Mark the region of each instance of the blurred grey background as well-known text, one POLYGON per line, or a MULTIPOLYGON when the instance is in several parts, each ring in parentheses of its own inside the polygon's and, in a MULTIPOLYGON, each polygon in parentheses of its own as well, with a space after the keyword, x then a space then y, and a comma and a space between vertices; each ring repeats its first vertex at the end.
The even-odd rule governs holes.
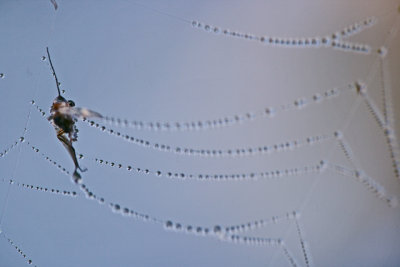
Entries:
POLYGON ((281 239, 298 266, 398 266, 400 262, 400 212, 394 201, 400 194, 400 180, 393 166, 398 154, 398 141, 389 141, 398 135, 399 100, 400 38, 396 33, 400 26, 399 1, 181 1, 57 1, 57 11, 50 1, 4 1, 0 2, 0 94, 0 148, 4 150, 24 135, 25 141, 0 158, 0 206, 1 215, 0 266, 25 266, 30 258, 35 266, 294 266, 280 246, 256 246, 219 240, 212 235, 202 236, 165 230, 163 225, 134 219, 111 211, 108 205, 87 199, 70 178, 46 160, 42 152, 69 171, 73 171, 72 160, 57 139, 51 126, 29 102, 33 99, 48 115, 50 105, 57 94, 48 59, 42 60, 48 45, 65 97, 74 100, 77 106, 87 107, 108 116, 148 122, 203 121, 252 112, 257 118, 225 127, 186 131, 158 131, 123 128, 101 122, 116 131, 153 142, 182 147, 214 149, 244 148, 278 144, 341 131, 348 156, 335 138, 283 152, 229 157, 194 156, 161 151, 133 144, 79 121, 79 140, 75 145, 77 152, 86 155, 80 162, 89 169, 83 176, 84 182, 95 194, 115 203, 164 220, 207 227, 235 225, 298 211, 301 240, 294 220, 283 219, 262 228, 242 233, 246 236, 281 239), (325 37, 370 17, 376 18, 376 24, 345 40, 370 45, 370 54, 356 53, 327 47, 309 48, 273 46, 257 41, 216 34, 192 27, 192 20, 238 32, 286 38, 325 37), (120 164, 172 173, 247 173, 314 166, 322 160, 328 165, 324 171, 269 179, 220 182, 170 179, 97 164, 92 158, 100 158, 120 164), (76 198, 23 188, 18 183, 78 192, 76 198), (387 126, 378 124, 374 114, 383 115, 391 101, 394 105, 387 126), (322 94, 334 88, 339 92, 338 96, 315 103, 312 97, 317 93, 322 94), (357 81, 367 85, 367 97, 346 88, 357 81), (282 106, 306 97, 308 104, 303 107, 284 111, 282 106), (274 107, 277 113, 271 118, 261 114, 268 107, 274 107), (348 171, 349 175, 343 175, 328 166, 340 166, 348 171), (383 46, 389 51, 384 59, 377 51, 383 46), (365 180, 354 175, 354 170, 360 170, 365 180), (32 151, 31 144, 41 150, 38 154, 32 151), (390 139, 385 134, 385 128, 391 130, 390 139), (20 256, 15 244, 27 257, 20 256), (306 244, 305 254, 301 244, 306 244))

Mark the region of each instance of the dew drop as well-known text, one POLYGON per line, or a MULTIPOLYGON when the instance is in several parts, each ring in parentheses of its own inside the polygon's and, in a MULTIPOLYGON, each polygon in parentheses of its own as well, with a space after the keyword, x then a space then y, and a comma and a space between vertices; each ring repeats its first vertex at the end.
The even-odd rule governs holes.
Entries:
POLYGON ((123 211, 124 215, 128 215, 130 212, 131 211, 127 208, 124 208, 123 211))
POLYGON ((167 221, 166 221, 164 226, 165 226, 166 229, 171 229, 173 226, 173 222, 169 220, 167 221))
POLYGON ((45 55, 44 57, 43 55, 41 58, 42 61, 45 61, 46 59, 45 55))
POLYGON ((1 79, 5 77, 5 74, 4 73, 0 73, 0 77, 1 79))
POLYGON ((323 99, 322 98, 321 94, 317 93, 318 94, 313 95, 313 99, 315 102, 319 102, 323 99))
POLYGON ((115 212, 119 212, 121 208, 119 204, 115 204, 114 206, 113 204, 113 211, 115 212))
POLYGON ((388 52, 386 47, 382 46, 383 47, 380 47, 377 51, 379 55, 383 58, 387 55, 387 51, 388 52))
POLYGON ((182 225, 180 223, 176 223, 175 226, 175 230, 180 231, 182 229, 182 225))
POLYGON ((273 108, 266 108, 265 110, 265 114, 271 117, 274 116, 275 112, 273 108))
POLYGON ((215 225, 213 229, 214 234, 221 234, 222 230, 221 226, 219 225, 215 225))
POLYGON ((202 234, 203 232, 203 231, 202 227, 196 227, 196 233, 198 234, 202 234))
POLYGON ((340 131, 335 131, 334 134, 335 138, 340 139, 344 136, 343 135, 340 131))

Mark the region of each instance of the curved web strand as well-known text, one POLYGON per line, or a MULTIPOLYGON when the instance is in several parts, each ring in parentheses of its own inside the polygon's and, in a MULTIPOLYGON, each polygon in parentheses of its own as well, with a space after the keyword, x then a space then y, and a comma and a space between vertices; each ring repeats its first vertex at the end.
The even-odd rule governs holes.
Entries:
POLYGON ((335 39, 345 39, 358 34, 367 29, 377 24, 378 21, 376 17, 371 17, 364 19, 351 24, 346 26, 341 30, 332 34, 332 38, 335 39))
MULTIPOLYGON (((366 85, 361 82, 356 82, 356 89, 358 93, 362 98, 367 107, 368 110, 374 120, 380 129, 384 134, 389 151, 392 162, 393 170, 395 177, 400 178, 400 153, 399 144, 394 130, 391 121, 393 121, 388 119, 392 117, 393 112, 391 108, 390 102, 387 98, 388 90, 384 88, 386 83, 382 82, 383 113, 379 110, 374 101, 369 97, 368 93, 368 89, 366 85)), ((382 69, 382 60, 377 68, 382 69)), ((383 74, 381 69, 381 80, 383 80, 383 74)))
POLYGON ((328 48, 346 52, 350 52, 362 54, 369 54, 371 50, 370 45, 351 42, 342 40, 342 38, 352 36, 374 25, 377 19, 373 17, 365 19, 361 22, 358 22, 348 26, 339 33, 334 33, 324 36, 302 37, 280 37, 264 35, 260 36, 250 33, 245 33, 238 31, 211 25, 211 24, 201 22, 193 20, 191 24, 194 28, 203 30, 208 33, 250 41, 254 41, 270 47, 295 48, 328 48))
POLYGON ((387 51, 382 48, 380 49, 385 52, 383 56, 380 61, 381 89, 382 93, 383 115, 385 123, 383 130, 389 150, 390 156, 392 160, 392 164, 395 175, 398 178, 400 178, 400 146, 394 129, 395 125, 394 111, 393 109, 392 96, 393 94, 392 89, 388 75, 389 72, 384 70, 387 64, 384 59, 384 56, 386 56, 387 51))
POLYGON ((393 125, 394 121, 393 114, 393 108, 392 104, 390 100, 392 99, 392 94, 391 87, 389 83, 390 79, 387 78, 385 73, 388 71, 384 71, 385 65, 384 57, 385 57, 387 52, 385 48, 380 48, 380 51, 382 51, 382 58, 381 58, 379 67, 380 73, 380 77, 381 85, 380 83, 382 97, 381 102, 382 102, 383 110, 383 115, 385 123, 385 124, 389 125, 393 125))
POLYGON ((397 207, 398 203, 398 198, 395 196, 387 196, 385 188, 374 179, 370 177, 360 170, 353 170, 341 165, 336 164, 328 162, 327 164, 328 170, 346 177, 349 177, 354 179, 358 182, 362 184, 372 193, 378 198, 388 204, 388 206, 393 208, 397 207))
POLYGON ((35 267, 37 267, 37 265, 33 263, 32 259, 23 251, 19 245, 18 245, 9 237, 3 232, 2 232, 0 228, 0 235, 2 235, 6 241, 7 241, 9 245, 13 247, 24 260, 26 260, 26 263, 35 267))
POLYGON ((335 131, 334 134, 337 143, 343 154, 353 168, 353 170, 350 169, 341 165, 335 164, 331 162, 327 161, 326 165, 330 171, 334 172, 343 176, 353 178, 357 181, 362 183, 367 189, 377 197, 387 203, 391 207, 396 207, 398 201, 396 196, 387 196, 385 188, 374 179, 366 175, 363 170, 359 168, 355 160, 354 154, 352 150, 350 145, 344 137, 342 131, 335 131))
POLYGON ((285 256, 288 260, 292 267, 294 267, 298 266, 295 260, 294 259, 293 255, 290 253, 286 246, 282 246, 282 249, 285 256))
POLYGON ((281 223, 283 221, 294 221, 298 216, 299 218, 299 213, 295 211, 291 211, 293 212, 287 212, 286 214, 277 216, 273 216, 269 218, 260 219, 246 222, 245 223, 232 225, 222 226, 217 225, 215 226, 213 231, 216 232, 220 232, 222 236, 223 235, 237 234, 241 234, 258 229, 260 229, 269 226, 269 225, 281 223))
POLYGON ((223 149, 217 148, 200 148, 177 146, 155 142, 150 142, 150 141, 134 137, 120 132, 95 122, 96 121, 85 120, 88 124, 90 126, 120 139, 126 142, 164 152, 175 153, 179 155, 189 156, 212 157, 243 157, 261 155, 291 151, 307 146, 311 146, 325 142, 333 139, 333 134, 318 134, 306 137, 307 138, 299 138, 268 145, 263 145, 251 147, 240 147, 223 149))
POLYGON ((29 184, 20 182, 14 179, 10 179, 6 180, 7 179, 2 179, 3 182, 6 182, 14 186, 29 190, 40 192, 43 192, 57 195, 62 196, 72 197, 75 198, 78 194, 77 192, 73 191, 59 189, 51 188, 43 186, 29 184))
MULTIPOLYGON (((161 177, 174 178, 180 180, 186 180, 184 179, 203 181, 233 181, 248 180, 267 179, 304 175, 315 173, 320 173, 324 171, 325 162, 322 160, 318 163, 297 167, 288 167, 281 169, 277 169, 259 172, 237 173, 218 173, 214 174, 206 173, 201 173, 195 174, 176 171, 164 171, 153 169, 141 168, 134 165, 125 165, 112 161, 105 160, 97 158, 93 159, 98 164, 125 170, 131 172, 133 171, 137 173, 148 174, 152 174, 161 177)), ((80 158, 85 158, 81 153, 80 158)))
MULTIPOLYGON (((162 226, 166 230, 188 234, 203 237, 207 237, 216 238, 220 241, 251 246, 262 246, 280 248, 285 248, 282 239, 278 239, 261 237, 254 237, 239 235, 236 233, 242 233, 262 227, 266 227, 270 223, 279 223, 282 219, 293 220, 299 215, 295 212, 290 212, 286 213, 286 216, 273 216, 270 220, 264 219, 249 222, 231 226, 226 226, 216 225, 212 227, 183 223, 172 220, 166 220, 144 213, 135 210, 117 203, 108 201, 104 198, 97 195, 84 184, 78 184, 77 186, 84 192, 88 200, 96 200, 100 204, 105 204, 113 212, 122 216, 128 217, 148 223, 154 223, 162 226)), ((293 256, 286 251, 285 256, 293 266, 296 266, 293 256)), ((35 151, 49 162, 55 162, 44 154, 39 154, 38 151, 35 151)))
POLYGON ((388 144, 390 156, 392 161, 392 165, 394 173, 397 178, 400 178, 400 147, 395 131, 390 127, 386 127, 384 130, 384 134, 386 139, 386 143, 388 144))
POLYGON ((22 136, 18 138, 19 139, 4 149, 0 153, 0 158, 3 157, 5 157, 8 153, 14 149, 19 145, 24 142, 24 137, 22 136))
POLYGON ((373 101, 368 94, 368 90, 366 85, 364 83, 360 82, 356 82, 355 87, 356 85, 356 90, 359 96, 361 96, 368 109, 368 110, 381 129, 386 125, 384 117, 373 101))
POLYGON ((312 96, 306 97, 300 97, 295 99, 288 103, 283 103, 279 105, 266 107, 262 110, 252 111, 248 111, 241 114, 237 114, 229 115, 224 117, 209 119, 186 121, 173 121, 159 122, 155 121, 147 122, 143 120, 131 120, 107 116, 97 120, 103 121, 118 127, 125 127, 140 130, 163 131, 185 131, 206 130, 232 126, 255 120, 261 118, 272 118, 278 115, 282 112, 302 110, 314 104, 322 104, 322 102, 328 101, 340 96, 349 91, 355 91, 355 81, 341 86, 314 93, 312 96))
POLYGON ((362 32, 377 24, 378 20, 378 17, 382 17, 394 12, 393 8, 375 16, 371 16, 343 27, 343 28, 325 36, 301 37, 287 37, 265 36, 242 32, 216 26, 206 23, 188 19, 148 6, 142 3, 133 1, 131 3, 145 9, 149 10, 154 13, 169 17, 186 24, 190 24, 193 28, 201 29, 208 33, 217 34, 249 41, 255 41, 265 45, 286 48, 318 48, 323 47, 348 52, 365 54, 369 54, 371 50, 370 45, 351 42, 345 40, 362 32))
POLYGON ((296 229, 301 247, 301 248, 306 266, 308 267, 312 265, 311 258, 311 256, 309 252, 308 246, 304 238, 304 232, 301 227, 298 218, 297 220, 297 216, 294 216, 295 226, 296 224, 296 229))
MULTIPOLYGON (((278 169, 260 172, 239 173, 211 174, 205 173, 195 174, 189 173, 154 170, 138 167, 134 165, 125 165, 113 161, 109 161, 97 158, 92 158, 98 164, 125 170, 131 172, 131 171, 148 175, 151 174, 161 177, 174 178, 181 180, 189 179, 201 181, 225 181, 248 180, 256 180, 260 178, 265 179, 278 178, 288 176, 296 176, 323 172, 325 168, 325 163, 322 159, 320 162, 300 167, 289 167, 282 169, 278 169)), ((53 160, 48 156, 40 152, 39 148, 27 142, 27 144, 31 146, 32 150, 51 164, 58 168, 60 172, 64 173, 65 175, 70 176, 70 172, 64 167, 53 160)), ((77 155, 81 160, 85 157, 81 154, 77 155)))

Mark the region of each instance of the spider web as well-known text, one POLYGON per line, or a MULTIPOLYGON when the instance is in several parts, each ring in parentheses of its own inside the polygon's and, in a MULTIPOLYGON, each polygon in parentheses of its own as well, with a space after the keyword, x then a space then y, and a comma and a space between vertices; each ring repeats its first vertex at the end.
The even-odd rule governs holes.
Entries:
POLYGON ((77 266, 81 265, 198 266, 310 266, 314 265, 351 266, 395 265, 400 261, 396 252, 400 238, 397 231, 399 220, 397 200, 400 190, 396 115, 399 82, 395 70, 399 68, 398 30, 400 21, 397 1, 369 3, 368 8, 355 1, 337 4, 308 2, 302 6, 275 3, 221 4, 185 2, 161 3, 119 2, 115 5, 59 2, 56 12, 50 2, 45 1, 36 6, 5 4, 3 36, 8 36, 2 46, 2 99, 6 99, 0 122, 8 128, 2 131, 0 223, 1 235, 0 263, 5 266, 77 266), (45 46, 50 47, 54 64, 65 96, 74 100, 78 106, 85 106, 108 116, 103 120, 87 120, 78 124, 80 141, 75 144, 81 163, 90 170, 83 174, 83 186, 73 185, 70 178, 72 163, 47 121, 48 107, 57 93, 45 53, 45 46))

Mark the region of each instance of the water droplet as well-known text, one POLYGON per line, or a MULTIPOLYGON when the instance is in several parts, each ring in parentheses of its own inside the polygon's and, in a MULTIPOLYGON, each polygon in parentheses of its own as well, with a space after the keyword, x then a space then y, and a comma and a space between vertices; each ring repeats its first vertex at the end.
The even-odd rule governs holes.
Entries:
POLYGON ((173 222, 169 220, 165 222, 165 228, 167 229, 171 229, 173 226, 173 222))
POLYGON ((222 227, 219 225, 215 225, 213 229, 214 234, 218 234, 217 235, 221 234, 222 230, 222 227))
POLYGON ((45 61, 46 59, 45 55, 44 57, 43 55, 41 58, 42 61, 45 61))
POLYGON ((4 73, 0 73, 0 77, 1 79, 5 77, 4 73))
POLYGON ((343 135, 340 131, 335 131, 334 134, 335 138, 340 139, 344 136, 343 135))
POLYGON ((119 212, 121 208, 119 204, 114 204, 112 207, 114 212, 119 212))
POLYGON ((314 101, 319 102, 322 100, 322 96, 318 93, 316 93, 315 95, 314 93, 313 99, 314 101))
POLYGON ((128 208, 124 208, 123 211, 124 215, 128 215, 130 212, 128 208))
POLYGON ((383 46, 379 48, 377 52, 378 52, 379 55, 383 58, 387 55, 387 51, 388 52, 386 47, 383 46))
POLYGON ((273 108, 266 108, 265 110, 265 114, 271 117, 274 116, 275 112, 273 108))
POLYGON ((182 229, 182 225, 180 223, 176 223, 175 226, 175 230, 180 231, 182 229))

